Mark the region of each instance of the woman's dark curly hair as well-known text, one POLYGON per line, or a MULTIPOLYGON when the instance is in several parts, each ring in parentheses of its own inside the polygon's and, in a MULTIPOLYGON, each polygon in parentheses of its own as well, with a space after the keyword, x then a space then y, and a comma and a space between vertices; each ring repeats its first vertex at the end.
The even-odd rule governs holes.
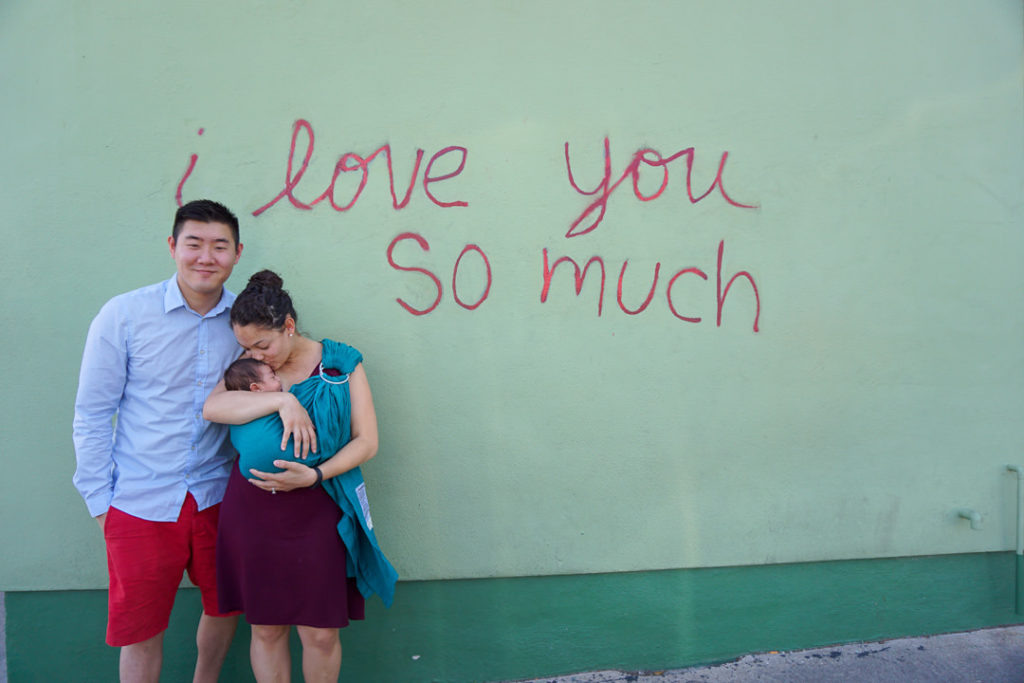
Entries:
POLYGON ((255 325, 264 328, 278 330, 283 327, 288 316, 297 321, 297 315, 288 292, 283 289, 283 280, 273 271, 264 269, 251 276, 245 289, 237 296, 230 313, 230 321, 233 326, 255 325))

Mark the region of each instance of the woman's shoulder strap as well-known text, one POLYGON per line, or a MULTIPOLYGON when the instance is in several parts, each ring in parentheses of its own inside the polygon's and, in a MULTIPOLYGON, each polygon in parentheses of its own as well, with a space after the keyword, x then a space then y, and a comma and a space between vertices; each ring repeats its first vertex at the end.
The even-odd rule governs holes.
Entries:
POLYGON ((328 368, 334 368, 346 374, 352 372, 355 368, 363 359, 362 354, 355 348, 346 344, 325 338, 322 341, 322 366, 328 368))

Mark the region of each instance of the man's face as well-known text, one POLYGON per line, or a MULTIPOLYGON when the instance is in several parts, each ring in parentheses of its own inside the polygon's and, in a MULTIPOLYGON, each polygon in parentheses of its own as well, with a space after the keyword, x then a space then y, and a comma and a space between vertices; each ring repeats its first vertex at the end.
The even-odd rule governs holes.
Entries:
POLYGON ((178 282, 187 300, 219 294, 224 283, 230 275, 241 254, 242 246, 235 244, 230 226, 223 223, 188 220, 182 226, 177 239, 170 237, 168 241, 171 253, 177 265, 178 282))

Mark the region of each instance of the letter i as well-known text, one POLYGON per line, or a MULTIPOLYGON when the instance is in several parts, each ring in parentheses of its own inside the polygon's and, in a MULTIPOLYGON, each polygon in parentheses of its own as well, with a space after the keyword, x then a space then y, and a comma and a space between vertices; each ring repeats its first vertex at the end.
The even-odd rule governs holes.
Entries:
MULTIPOLYGON (((176 194, 176 201, 178 206, 182 207, 182 191, 185 183, 194 169, 198 159, 198 155, 194 153, 191 154, 189 163, 181 179, 178 184, 176 194)), ((204 128, 198 128, 198 135, 202 136, 204 132, 204 128)))

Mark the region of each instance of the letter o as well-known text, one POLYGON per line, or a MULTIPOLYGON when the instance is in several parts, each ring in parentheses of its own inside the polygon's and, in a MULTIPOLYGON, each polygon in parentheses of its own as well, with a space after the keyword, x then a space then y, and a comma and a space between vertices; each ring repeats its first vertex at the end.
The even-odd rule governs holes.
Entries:
POLYGON ((457 259, 453 268, 452 285, 452 293, 455 300, 459 305, 468 310, 473 310, 480 306, 488 297, 492 282, 492 273, 489 261, 483 250, 478 246, 474 244, 469 244, 464 247, 457 259), (462 301, 457 292, 457 286, 456 282, 461 260, 465 254, 471 250, 479 253, 486 267, 487 280, 487 284, 485 289, 479 300, 475 303, 470 305, 462 301))

